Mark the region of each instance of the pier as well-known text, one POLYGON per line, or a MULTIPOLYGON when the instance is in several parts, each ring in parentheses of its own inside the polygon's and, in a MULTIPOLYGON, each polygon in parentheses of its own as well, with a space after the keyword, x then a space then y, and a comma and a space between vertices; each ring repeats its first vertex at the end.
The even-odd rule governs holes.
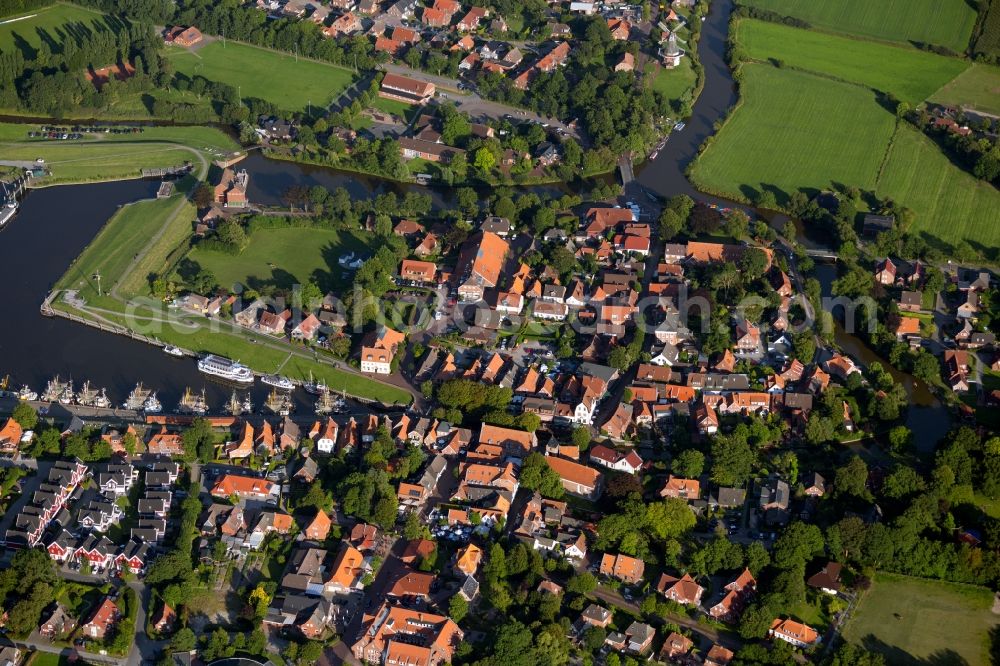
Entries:
POLYGON ((145 168, 141 169, 141 174, 142 178, 158 179, 165 178, 177 178, 185 175, 191 171, 193 166, 190 162, 185 164, 176 166, 161 168, 145 168))

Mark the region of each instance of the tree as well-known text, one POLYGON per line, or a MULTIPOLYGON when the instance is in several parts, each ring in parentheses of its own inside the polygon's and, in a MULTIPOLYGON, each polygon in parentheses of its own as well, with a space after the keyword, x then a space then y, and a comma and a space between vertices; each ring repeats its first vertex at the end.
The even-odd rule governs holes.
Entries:
POLYGON ((20 425, 23 429, 28 430, 35 428, 38 422, 38 416, 36 411, 27 403, 22 401, 16 405, 12 413, 11 418, 20 425))
POLYGON ((687 501, 679 498, 669 498, 665 500, 648 505, 646 515, 646 525, 651 535, 661 541, 679 537, 694 527, 696 520, 694 514, 687 505, 687 501))
POLYGON ((566 588, 567 591, 574 594, 587 595, 594 591, 597 586, 597 578, 590 572, 585 572, 582 574, 572 576, 567 583, 566 588))
POLYGON ((468 601, 460 594, 457 593, 450 598, 448 616, 457 623, 461 623, 468 613, 469 609, 468 601))
POLYGON ((744 438, 734 435, 717 436, 712 444, 711 451, 713 462, 711 469, 711 480, 721 486, 738 486, 747 480, 750 476, 755 459, 754 453, 744 438))
POLYGON ((486 147, 482 147, 475 151, 474 157, 473 166, 482 172, 487 173, 493 169, 496 164, 496 158, 492 152, 486 147))
POLYGON ((243 227, 237 222, 233 220, 227 220, 220 223, 217 228, 216 232, 218 239, 222 242, 233 246, 242 250, 246 246, 248 239, 243 227))
POLYGON ((861 498, 866 498, 870 495, 866 487, 869 471, 866 463, 859 456, 854 455, 848 463, 836 469, 834 480, 835 493, 839 496, 846 495, 861 498))
POLYGON ((589 446, 591 439, 591 433, 588 427, 579 426, 572 429, 572 443, 582 450, 586 450, 589 446))
POLYGON ((526 457, 521 470, 520 483, 525 489, 539 492, 542 496, 555 499, 561 498, 564 493, 561 477, 550 467, 544 456, 537 452, 532 452, 526 457))
POLYGON ((824 547, 824 541, 823 536, 818 526, 801 522, 793 522, 781 535, 775 543, 772 555, 775 566, 782 569, 789 569, 802 566, 813 557, 822 554, 824 547))
POLYGON ((765 546, 759 541, 752 541, 746 548, 744 559, 747 567, 756 577, 770 562, 770 555, 765 546))
POLYGON ((194 191, 192 195, 192 199, 196 206, 200 209, 208 208, 214 202, 214 189, 208 183, 200 183, 194 191))
POLYGON ((188 627, 183 627, 172 636, 169 645, 170 652, 188 652, 195 649, 197 642, 196 636, 193 630, 188 627))
POLYGON ((704 454, 695 449, 686 449, 679 454, 671 463, 671 471, 676 475, 681 477, 694 479, 700 477, 704 470, 705 460, 704 454))
POLYGON ((261 629, 254 629, 249 635, 246 640, 245 650, 250 654, 263 655, 267 645, 267 637, 261 629))

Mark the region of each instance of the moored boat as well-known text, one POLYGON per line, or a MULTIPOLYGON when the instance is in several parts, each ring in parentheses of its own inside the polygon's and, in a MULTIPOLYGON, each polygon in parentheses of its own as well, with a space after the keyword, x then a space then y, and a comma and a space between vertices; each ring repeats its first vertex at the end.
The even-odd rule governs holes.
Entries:
POLYGON ((223 357, 212 354, 211 353, 198 361, 198 370, 206 374, 228 381, 244 384, 252 384, 254 377, 253 372, 247 367, 236 361, 223 357))
POLYGON ((163 347, 164 354, 165 353, 172 356, 179 357, 183 357, 184 353, 181 349, 175 346, 171 345, 167 345, 163 347))
POLYGON ((162 405, 157 398, 154 390, 144 401, 142 407, 143 411, 150 413, 159 413, 162 409, 162 405))
POLYGON ((17 395, 20 400, 29 401, 33 401, 37 400, 38 396, 37 392, 33 391, 27 385, 23 385, 19 391, 17 395))
POLYGON ((267 385, 283 390, 290 391, 295 388, 295 383, 291 380, 285 377, 275 374, 266 374, 261 377, 261 382, 267 385))

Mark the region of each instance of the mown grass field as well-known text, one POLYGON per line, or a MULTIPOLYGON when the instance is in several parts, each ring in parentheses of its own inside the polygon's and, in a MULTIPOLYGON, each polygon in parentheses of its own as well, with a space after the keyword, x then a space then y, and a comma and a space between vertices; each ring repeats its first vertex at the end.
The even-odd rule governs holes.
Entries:
POLYGON ((271 102, 283 110, 294 111, 305 111, 310 101, 314 107, 325 107, 351 84, 354 77, 351 71, 331 65, 285 54, 231 41, 226 42, 216 41, 192 52, 178 47, 169 47, 166 53, 178 72, 191 77, 199 75, 209 80, 226 83, 239 88, 242 98, 255 97, 271 102))
POLYGON ((878 574, 872 587, 866 594, 844 631, 845 638, 850 642, 885 655, 889 664, 950 663, 983 666, 990 663, 987 647, 988 632, 998 623, 999 617, 991 613, 993 593, 985 588, 945 583, 887 574, 878 574))
POLYGON ((1000 115, 1000 67, 996 67, 978 63, 973 63, 970 67, 929 97, 931 101, 964 107, 970 107, 983 112, 1000 115))
POLYGON ((912 41, 925 42, 944 46, 956 52, 963 52, 968 45, 976 19, 976 11, 964 0, 745 0, 745 4, 801 19, 818 28, 882 40, 908 43, 912 41))
MULTIPOLYGON (((33 58, 44 39, 58 45, 74 34, 119 28, 121 24, 118 20, 107 16, 98 11, 71 4, 59 3, 26 13, 2 18, 0 25, 0 47, 6 52, 18 47, 26 58, 33 58)), ((53 50, 57 52, 61 49, 57 46, 53 50)))
POLYGON ((738 25, 737 38, 750 57, 757 60, 777 59, 789 66, 826 74, 835 78, 863 85, 882 92, 890 92, 900 99, 916 104, 930 96, 969 67, 969 62, 912 49, 795 28, 779 24, 755 20, 741 20, 738 25))
POLYGON ((656 75, 652 79, 651 86, 653 90, 659 91, 671 100, 678 100, 692 91, 696 81, 696 77, 689 58, 682 58, 679 66, 672 69, 658 67, 656 75))
MULTIPOLYGON (((102 291, 106 293, 123 277, 136 254, 143 250, 158 231, 170 221, 183 195, 178 193, 166 199, 143 200, 122 207, 104 226, 55 285, 56 289, 78 289, 86 299, 97 294, 97 285, 93 275, 100 273, 102 291)), ((189 216, 185 216, 185 226, 190 231, 189 216)), ((188 206, 187 213, 194 213, 193 206, 188 206)))
POLYGON ((858 86, 834 81, 791 69, 780 69, 764 64, 744 65, 744 80, 741 87, 742 104, 693 166, 692 177, 697 185, 710 191, 736 193, 752 199, 762 188, 775 188, 784 193, 778 200, 799 189, 818 190, 838 183, 873 189, 885 149, 894 129, 895 118, 876 103, 874 93, 858 86))
POLYGON ((884 169, 877 185, 877 195, 891 198, 917 212, 914 230, 951 242, 964 239, 976 246, 991 248, 1000 245, 1000 193, 997 189, 954 166, 933 142, 910 126, 901 124, 895 137, 884 169))
POLYGON ((364 251, 367 243, 362 236, 351 233, 319 228, 291 227, 287 228, 265 229, 254 232, 249 244, 239 255, 230 255, 222 252, 202 250, 196 247, 186 257, 212 272, 220 285, 231 289, 236 282, 255 289, 270 285, 284 289, 313 280, 325 290, 344 285, 341 268, 337 262, 339 258, 353 251, 364 251))
POLYGON ((0 123, 0 156, 3 160, 33 162, 38 158, 45 159, 45 165, 51 169, 52 175, 39 180, 39 184, 54 184, 71 182, 88 182, 140 177, 141 169, 174 166, 191 160, 197 168, 201 165, 191 151, 195 150, 208 161, 238 148, 238 144, 221 131, 208 127, 150 127, 140 134, 84 134, 80 140, 51 140, 29 139, 27 135, 28 130, 39 129, 38 125, 0 123))

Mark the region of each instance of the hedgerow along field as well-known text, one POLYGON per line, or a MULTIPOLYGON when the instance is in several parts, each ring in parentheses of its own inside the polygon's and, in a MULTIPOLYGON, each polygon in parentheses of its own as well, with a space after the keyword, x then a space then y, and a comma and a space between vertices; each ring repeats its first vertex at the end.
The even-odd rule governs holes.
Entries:
POLYGON ((889 197, 918 213, 912 230, 952 243, 964 239, 980 249, 1000 246, 1000 191, 952 164, 934 143, 910 125, 901 123, 897 132, 876 189, 878 196, 889 197))
POLYGON ((967 48, 976 19, 976 12, 966 0, 743 0, 743 4, 773 11, 781 15, 798 18, 825 30, 902 43, 921 42, 943 46, 959 54, 967 48))
POLYGON ((750 57, 756 60, 777 59, 785 65, 822 73, 843 80, 863 85, 879 91, 891 93, 899 99, 915 104, 923 101, 969 67, 969 62, 923 51, 791 27, 780 24, 755 20, 742 20, 738 23, 737 40, 750 57))
POLYGON ((846 641, 885 655, 889 664, 966 664, 970 666, 985 666, 990 663, 988 651, 988 635, 1000 618, 990 612, 994 594, 986 588, 878 573, 871 589, 867 592, 843 631, 846 641))
POLYGON ((895 118, 879 106, 872 91, 855 85, 835 81, 792 69, 781 69, 762 64, 743 65, 744 80, 741 85, 742 103, 695 164, 691 176, 697 186, 708 191, 737 194, 751 199, 764 188, 775 188, 784 193, 778 195, 779 204, 789 194, 803 188, 815 191, 841 184, 874 189, 879 167, 895 125, 895 118))
POLYGON ((974 52, 993 58, 993 62, 1000 62, 1000 3, 996 0, 990 0, 991 4, 983 20, 982 25, 974 46, 974 52))
POLYGON ((1000 115, 1000 67, 987 65, 979 63, 973 63, 967 70, 945 85, 931 96, 930 100, 934 102, 966 108, 970 108, 995 115, 1000 115))
POLYGON ((314 110, 318 107, 326 107, 354 81, 354 75, 350 70, 324 63, 235 42, 216 41, 191 51, 177 47, 169 47, 166 53, 178 72, 190 77, 200 76, 211 81, 225 83, 237 88, 241 97, 263 99, 286 111, 306 111, 311 103, 314 110))

